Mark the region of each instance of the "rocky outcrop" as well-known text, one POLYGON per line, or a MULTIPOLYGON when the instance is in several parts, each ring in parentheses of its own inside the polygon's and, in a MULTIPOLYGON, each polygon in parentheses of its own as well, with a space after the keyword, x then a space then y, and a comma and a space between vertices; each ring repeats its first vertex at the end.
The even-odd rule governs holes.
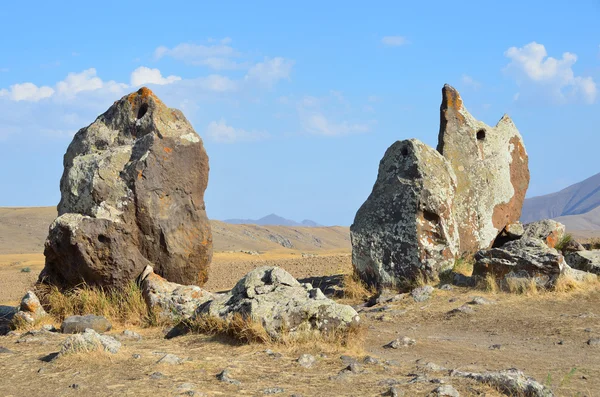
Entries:
POLYGON ((581 251, 570 252, 566 253, 565 258, 568 265, 575 269, 598 275, 600 275, 600 250, 585 251, 581 251))
POLYGON ((177 320, 191 317, 199 306, 209 300, 213 299, 213 294, 194 285, 182 285, 170 282, 154 273, 152 267, 148 266, 144 271, 140 277, 142 293, 145 300, 150 310, 163 319, 177 320))
POLYGON ((27 291, 23 297, 20 303, 18 310, 11 319, 14 324, 21 322, 27 324, 33 324, 37 321, 48 314, 46 312, 43 308, 39 299, 33 291, 27 291))
POLYGON ((457 188, 452 210, 456 219, 460 240, 460 253, 470 253, 490 247, 499 233, 509 225, 519 220, 523 203, 529 182, 528 158, 521 135, 510 118, 505 114, 494 128, 476 119, 466 110, 458 91, 446 84, 442 91, 441 119, 438 145, 437 149, 449 162, 456 177, 457 188))
POLYGON ((544 286, 551 286, 563 271, 565 263, 563 256, 556 250, 547 246, 543 240, 534 238, 524 238, 513 241, 507 243, 501 247, 478 251, 475 255, 475 262, 472 275, 477 276, 484 277, 488 274, 493 274, 496 278, 517 277, 536 277, 543 276, 543 282, 544 286))
POLYGON ((418 278, 435 279, 440 271, 450 267, 457 255, 463 256, 491 247, 498 238, 498 246, 520 238, 524 231, 518 222, 529 181, 528 158, 521 135, 507 114, 493 128, 473 118, 466 109, 458 92, 448 84, 443 89, 437 152, 415 139, 394 143, 387 151, 380 163, 378 176, 371 194, 358 211, 351 229, 353 252, 353 264, 356 272, 367 284, 379 286, 413 281, 418 278))
POLYGON ((395 142, 386 152, 380 163, 378 175, 371 194, 358 211, 351 227, 352 257, 355 270, 369 285, 392 285, 419 278, 434 279, 441 270, 452 266, 458 249, 458 232, 452 211, 456 186, 455 177, 448 163, 438 152, 416 139, 395 142))
POLYGON ((200 138, 180 111, 168 108, 146 87, 116 102, 93 123, 76 134, 64 157, 64 171, 61 181, 61 200, 58 206, 59 217, 52 223, 45 248, 46 263, 40 279, 66 288, 82 283, 113 287, 121 286, 136 278, 146 266, 152 265, 158 274, 173 282, 201 285, 207 279, 207 271, 212 255, 212 239, 210 225, 206 215, 203 195, 207 185, 209 168, 207 156, 200 138))
POLYGON ((358 323, 359 317, 356 311, 350 306, 339 304, 327 298, 319 288, 314 288, 309 284, 301 284, 292 276, 283 269, 276 267, 260 267, 250 272, 238 282, 231 292, 223 295, 217 295, 198 309, 195 316, 213 316, 228 320, 238 315, 260 322, 271 337, 278 338, 284 330, 293 334, 298 332, 311 330, 326 331, 347 327, 358 323))
POLYGON ((525 224, 525 230, 522 236, 523 239, 540 239, 550 248, 555 248, 555 247, 565 234, 565 226, 557 221, 547 219, 525 224))

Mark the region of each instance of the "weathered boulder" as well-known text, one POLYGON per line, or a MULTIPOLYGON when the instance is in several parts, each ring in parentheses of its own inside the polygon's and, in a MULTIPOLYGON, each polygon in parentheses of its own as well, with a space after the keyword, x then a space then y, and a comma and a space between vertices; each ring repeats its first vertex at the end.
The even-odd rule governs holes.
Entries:
POLYGON ((318 293, 319 288, 314 288, 309 284, 300 284, 296 279, 283 269, 276 267, 260 267, 253 270, 243 277, 229 293, 222 295, 215 295, 213 299, 198 308, 195 316, 213 316, 228 320, 238 315, 260 322, 271 337, 278 338, 283 330, 293 333, 309 330, 327 331, 350 326, 359 322, 359 317, 356 311, 350 306, 337 303, 318 293))
POLYGON ((35 323, 38 320, 47 315, 39 299, 33 291, 27 291, 23 297, 20 303, 18 310, 14 315, 12 319, 13 324, 20 322, 31 324, 35 323))
POLYGON ((212 238, 210 226, 206 215, 203 195, 208 183, 208 158, 200 138, 180 111, 168 108, 147 87, 120 99, 90 125, 80 130, 75 136, 64 157, 64 171, 61 181, 61 200, 58 206, 59 217, 52 223, 45 247, 46 264, 39 280, 70 288, 81 283, 113 287, 122 286, 137 277, 147 265, 152 265, 158 274, 173 282, 193 284, 201 284, 207 279, 207 271, 212 255, 212 238))
POLYGON ((487 384, 508 395, 515 396, 540 397, 550 397, 554 396, 553 392, 547 387, 532 378, 527 376, 521 371, 512 367, 511 369, 495 372, 488 372, 478 373, 453 370, 450 375, 456 377, 460 377, 472 379, 478 382, 487 384))
POLYGON ((371 194, 358 211, 351 227, 352 259, 355 270, 362 280, 371 285, 398 285, 405 281, 418 278, 435 279, 440 271, 452 266, 458 249, 458 232, 452 212, 456 187, 455 177, 446 160, 435 150, 415 139, 396 142, 388 148, 380 163, 378 175, 371 194))
POLYGON ((192 316, 197 308, 202 304, 213 298, 213 294, 194 285, 182 285, 170 282, 154 273, 152 267, 148 266, 140 276, 142 293, 149 308, 157 314, 160 318, 175 320, 188 318, 192 316))
POLYGON ((535 277, 541 275, 545 275, 545 284, 549 286, 554 283, 562 272, 565 264, 564 257, 556 250, 547 246, 543 240, 536 238, 526 238, 524 237, 518 240, 508 242, 501 247, 478 251, 475 255, 475 262, 473 270, 473 276, 484 276, 489 273, 499 278, 510 277, 520 277, 524 275, 531 277, 535 277))
POLYGON ((87 328, 93 330, 99 333, 103 333, 109 331, 112 327, 112 325, 106 317, 90 314, 82 316, 76 315, 67 317, 61 324, 61 332, 65 334, 83 333, 87 328))
POLYGON ((114 354, 118 352, 121 346, 120 342, 109 336, 99 334, 95 331, 91 329, 86 329, 83 333, 79 333, 68 337, 63 343, 60 350, 59 355, 60 356, 77 353, 86 353, 96 351, 102 351, 114 354))
POLYGON ((568 265, 573 268, 579 270, 595 274, 600 276, 600 250, 593 250, 591 251, 581 251, 569 252, 565 254, 565 259, 568 265))
POLYGON ((460 253, 472 253, 481 249, 489 248, 498 234, 509 225, 519 220, 523 203, 529 182, 528 158, 521 135, 510 118, 505 114, 494 128, 475 119, 466 109, 458 92, 451 86, 445 85, 442 90, 441 122, 437 149, 449 162, 456 176, 456 193, 453 203, 452 211, 456 219, 460 241, 460 253))
POLYGON ((533 238, 542 240, 549 248, 555 248, 556 244, 560 241, 565 234, 565 225, 550 219, 539 220, 525 225, 525 230, 522 236, 523 239, 529 239, 533 238))

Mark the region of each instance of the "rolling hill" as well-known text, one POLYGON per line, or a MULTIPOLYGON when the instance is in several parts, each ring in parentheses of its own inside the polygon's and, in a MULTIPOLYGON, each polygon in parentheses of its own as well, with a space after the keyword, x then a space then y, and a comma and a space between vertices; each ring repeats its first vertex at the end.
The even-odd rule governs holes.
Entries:
POLYGON ((525 200, 521 218, 522 223, 526 223, 542 219, 550 218, 555 219, 566 225, 569 230, 600 230, 600 173, 599 173, 583 181, 572 185, 558 192, 542 196, 534 197, 525 200))
POLYGON ((229 219, 222 221, 230 224, 244 224, 265 225, 288 226, 293 226, 316 227, 322 226, 311 220, 306 219, 301 222, 297 222, 292 220, 281 217, 275 214, 271 214, 256 220, 250 219, 229 219))
MULTIPOLYGON (((350 251, 350 243, 349 228, 340 226, 326 227, 289 226, 245 224, 232 224, 215 220, 211 220, 214 248, 215 252, 247 250, 248 251, 262 251, 283 249, 301 251, 350 251)), ((9 254, 42 253, 49 226, 58 213, 55 207, 0 207, 0 255, 9 254)))

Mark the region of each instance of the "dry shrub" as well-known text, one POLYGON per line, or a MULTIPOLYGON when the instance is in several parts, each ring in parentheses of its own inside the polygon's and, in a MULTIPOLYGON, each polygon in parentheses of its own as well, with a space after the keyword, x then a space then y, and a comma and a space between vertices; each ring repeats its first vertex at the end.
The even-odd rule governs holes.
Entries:
POLYGON ((261 323, 236 313, 232 318, 227 320, 211 316, 201 316, 185 321, 187 327, 193 333, 227 337, 242 343, 255 344, 264 344, 287 348, 293 350, 311 348, 311 349, 336 351, 343 349, 361 350, 366 336, 366 330, 364 326, 356 324, 343 328, 339 327, 331 330, 320 332, 320 331, 301 328, 292 333, 287 329, 281 329, 278 338, 271 337, 261 323))
POLYGON ((346 274, 343 278, 342 283, 342 287, 343 297, 347 299, 354 300, 360 300, 364 301, 368 300, 371 296, 375 294, 375 291, 367 286, 356 274, 346 274))
POLYGON ((271 338, 265 329, 260 323, 256 322, 245 316, 236 314, 229 320, 227 320, 212 316, 201 316, 185 321, 186 326, 194 333, 210 335, 226 336, 237 341, 245 343, 265 343, 271 341, 271 338))
POLYGON ((537 295, 539 292, 537 283, 535 278, 531 277, 523 278, 525 277, 508 277, 503 281, 506 286, 507 292, 516 294, 533 295, 537 295))
POLYGON ((66 291, 62 291, 55 286, 39 286, 36 292, 47 312, 61 323, 67 317, 73 315, 79 315, 92 314, 105 316, 114 323, 125 325, 146 326, 153 325, 156 321, 156 317, 148 309, 139 287, 135 282, 131 282, 121 289, 107 289, 85 285, 66 291))
POLYGON ((573 277, 569 275, 561 275, 557 280, 554 287, 554 291, 562 293, 578 292, 582 292, 598 288, 600 285, 597 275, 589 274, 582 280, 578 280, 573 277))
POLYGON ((491 273, 487 273, 485 277, 480 280, 477 286, 480 289, 493 294, 497 293, 500 289, 495 275, 491 273))

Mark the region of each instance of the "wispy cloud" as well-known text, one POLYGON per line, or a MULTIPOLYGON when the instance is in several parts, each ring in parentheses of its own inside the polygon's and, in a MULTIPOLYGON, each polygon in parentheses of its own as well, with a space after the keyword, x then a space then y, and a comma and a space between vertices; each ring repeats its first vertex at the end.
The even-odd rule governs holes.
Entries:
POLYGON ((141 66, 134 70, 131 74, 131 85, 135 87, 143 85, 150 84, 164 85, 173 83, 173 82, 181 80, 181 77, 173 75, 167 77, 163 77, 159 69, 141 66))
MULTIPOLYGON (((572 67, 577 62, 577 55, 569 52, 563 53, 560 59, 548 56, 545 46, 534 41, 520 48, 512 47, 507 50, 504 55, 512 61, 503 70, 508 74, 514 77, 520 88, 520 93, 532 97, 536 96, 542 98, 549 97, 559 103, 565 103, 569 101, 580 100, 589 104, 594 103, 597 95, 597 85, 591 77, 576 76, 572 67)), ((524 96, 519 94, 518 99, 524 96)))
POLYGON ((477 81, 472 77, 466 74, 463 74, 461 78, 461 82, 466 86, 474 89, 477 90, 481 87, 481 83, 477 81))
POLYGON ((236 128, 227 124, 226 120, 222 119, 221 120, 210 122, 206 129, 206 137, 214 142, 230 144, 240 142, 257 141, 269 138, 269 134, 264 132, 248 131, 240 128, 236 128))
MULTIPOLYGON (((240 57, 241 53, 230 46, 231 38, 220 39, 216 44, 201 44, 183 43, 171 48, 163 46, 157 47, 154 53, 154 58, 158 60, 164 57, 169 57, 190 64, 198 66, 205 66, 217 70, 229 70, 243 68, 247 67, 247 63, 235 61, 240 57)), ((209 39, 209 43, 215 42, 209 39)))
POLYGON ((381 40, 382 43, 387 46, 394 47, 402 46, 408 44, 408 41, 406 37, 402 36, 384 36, 381 40))
POLYGON ((267 86, 272 86, 281 80, 289 79, 294 64, 293 60, 286 59, 282 57, 268 58, 267 56, 264 61, 256 64, 249 69, 245 77, 246 80, 251 81, 256 81, 267 86))

